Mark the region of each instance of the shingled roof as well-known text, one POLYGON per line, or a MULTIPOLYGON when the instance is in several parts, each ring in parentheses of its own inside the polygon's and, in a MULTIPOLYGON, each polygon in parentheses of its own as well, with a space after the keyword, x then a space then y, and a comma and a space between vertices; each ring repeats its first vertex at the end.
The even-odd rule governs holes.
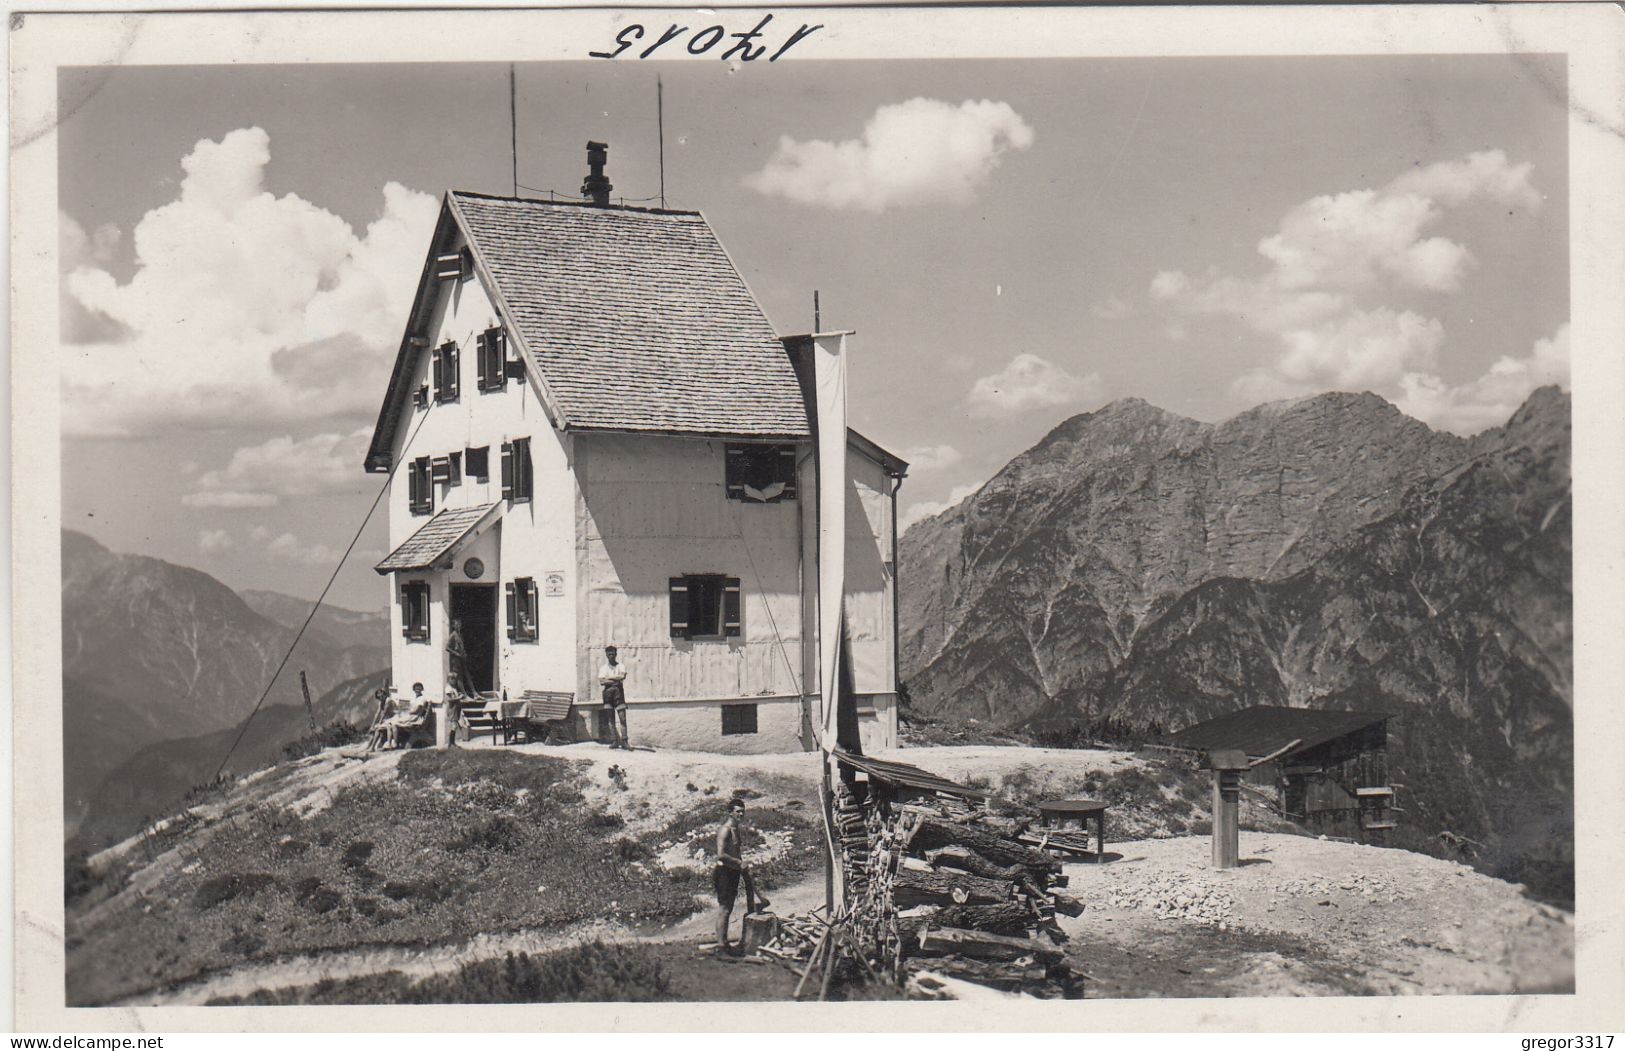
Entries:
POLYGON ((478 528, 498 505, 491 503, 466 508, 444 510, 434 516, 374 568, 379 573, 427 569, 438 563, 462 541, 476 533, 478 528))
POLYGON ((798 438, 809 433, 800 388, 783 345, 704 217, 698 213, 598 207, 453 192, 447 196, 525 348, 531 353, 568 428, 798 438))

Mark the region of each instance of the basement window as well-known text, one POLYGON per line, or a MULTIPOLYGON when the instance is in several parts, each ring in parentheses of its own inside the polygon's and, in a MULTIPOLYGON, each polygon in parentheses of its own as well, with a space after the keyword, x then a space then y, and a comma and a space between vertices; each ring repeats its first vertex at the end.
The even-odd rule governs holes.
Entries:
POLYGON ((669 579, 670 634, 672 638, 693 639, 739 637, 742 633, 740 579, 710 574, 693 574, 669 579))
POLYGON ((758 730, 758 705, 754 703, 737 703, 721 706, 721 732, 722 736, 756 734, 758 730))
POLYGON ((403 636, 410 641, 428 641, 430 637, 429 617, 430 603, 430 585, 424 581, 409 581, 401 585, 401 599, 403 636))
POLYGON ((519 578, 506 586, 506 603, 507 633, 510 640, 521 642, 535 642, 539 638, 538 621, 539 612, 537 587, 534 578, 519 578))
POLYGON ((729 499, 747 502, 768 503, 796 499, 796 448, 792 445, 758 444, 731 444, 726 447, 726 490, 729 499))

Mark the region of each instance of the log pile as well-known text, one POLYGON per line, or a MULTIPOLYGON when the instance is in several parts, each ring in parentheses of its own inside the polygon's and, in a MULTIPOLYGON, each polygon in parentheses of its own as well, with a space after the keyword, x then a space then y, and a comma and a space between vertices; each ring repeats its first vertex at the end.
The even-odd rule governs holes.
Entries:
POLYGON ((846 906, 833 920, 818 912, 785 921, 777 937, 761 951, 792 965, 801 977, 797 995, 827 997, 832 976, 903 982, 919 971, 935 971, 985 985, 1047 997, 1081 997, 1083 978, 1065 961, 1065 939, 1054 914, 1078 915, 1082 905, 1058 890, 1066 885, 1057 857, 1020 841, 1026 823, 985 813, 953 795, 898 803, 858 798, 847 784, 839 785, 832 800, 833 825, 846 879, 846 906))

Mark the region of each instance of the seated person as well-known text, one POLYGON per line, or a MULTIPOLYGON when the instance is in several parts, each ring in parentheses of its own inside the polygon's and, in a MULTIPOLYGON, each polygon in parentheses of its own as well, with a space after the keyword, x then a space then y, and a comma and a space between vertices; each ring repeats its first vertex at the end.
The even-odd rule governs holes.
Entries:
POLYGON ((422 683, 414 683, 412 696, 406 710, 383 721, 377 729, 383 733, 383 747, 392 749, 402 747, 413 730, 425 725, 432 716, 432 704, 424 694, 422 683))

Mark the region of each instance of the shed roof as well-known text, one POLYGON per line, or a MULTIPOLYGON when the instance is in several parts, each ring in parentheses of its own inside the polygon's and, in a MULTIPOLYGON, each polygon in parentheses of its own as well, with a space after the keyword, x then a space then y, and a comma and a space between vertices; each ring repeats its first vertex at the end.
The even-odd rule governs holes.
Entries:
POLYGON ((1391 716, 1381 713, 1260 705, 1247 708, 1195 724, 1165 738, 1163 743, 1169 746, 1207 752, 1226 749, 1240 750, 1255 758, 1269 755, 1297 741, 1288 755, 1305 751, 1335 739, 1386 721, 1391 716))
POLYGON ((800 438, 808 433, 804 403, 794 371, 768 319, 704 217, 700 213, 589 206, 453 192, 447 196, 505 308, 569 428, 800 438))
POLYGON ((899 784, 926 791, 936 791, 954 795, 979 798, 988 798, 990 793, 965 786, 907 763, 884 760, 836 749, 835 754, 840 761, 879 780, 894 784, 899 784))
POLYGON ((496 502, 465 508, 444 510, 435 515, 374 568, 379 573, 427 569, 438 563, 463 541, 475 534, 482 525, 495 517, 496 502))

